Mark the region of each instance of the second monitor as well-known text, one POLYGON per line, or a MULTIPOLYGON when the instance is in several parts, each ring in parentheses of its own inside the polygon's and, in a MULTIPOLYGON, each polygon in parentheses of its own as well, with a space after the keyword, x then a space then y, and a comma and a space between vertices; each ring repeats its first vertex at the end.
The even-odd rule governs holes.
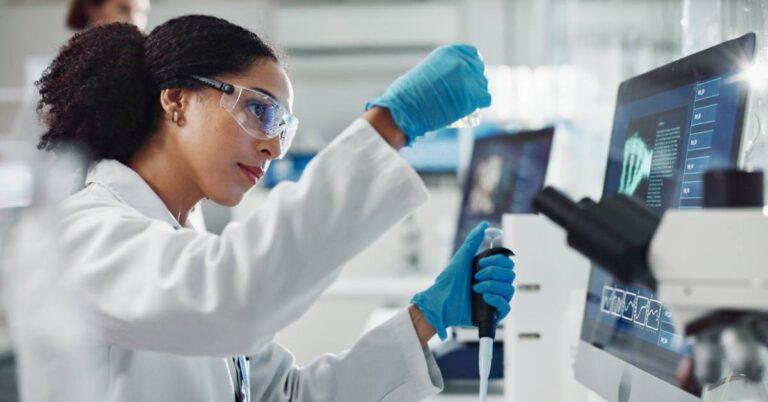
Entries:
POLYGON ((486 220, 493 226, 500 227, 502 215, 506 213, 532 213, 531 202, 544 185, 554 134, 554 127, 549 127, 540 130, 522 131, 512 133, 502 130, 492 136, 475 140, 470 164, 464 185, 463 197, 454 244, 454 250, 458 249, 468 233, 481 221, 486 220))

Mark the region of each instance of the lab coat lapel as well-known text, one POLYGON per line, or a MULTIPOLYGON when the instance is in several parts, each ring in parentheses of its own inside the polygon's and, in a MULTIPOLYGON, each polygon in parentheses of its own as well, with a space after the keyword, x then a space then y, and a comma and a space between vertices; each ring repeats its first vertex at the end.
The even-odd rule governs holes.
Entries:
POLYGON ((173 216, 159 197, 137 172, 116 160, 107 159, 97 163, 90 169, 86 178, 86 186, 97 184, 105 187, 125 203, 129 205, 147 217, 163 221, 178 229, 182 226, 173 216))

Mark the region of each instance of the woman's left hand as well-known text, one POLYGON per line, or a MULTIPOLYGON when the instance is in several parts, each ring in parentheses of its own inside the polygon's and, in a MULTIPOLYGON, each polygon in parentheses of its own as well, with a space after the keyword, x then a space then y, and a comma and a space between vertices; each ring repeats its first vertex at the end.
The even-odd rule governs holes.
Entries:
POLYGON ((491 96, 488 90, 488 81, 484 73, 485 65, 477 49, 473 46, 462 44, 455 44, 439 47, 404 75, 400 77, 380 96, 368 102, 366 109, 378 106, 389 110, 395 122, 407 137, 409 143, 427 132, 445 127, 481 108, 488 107, 491 103, 491 96))

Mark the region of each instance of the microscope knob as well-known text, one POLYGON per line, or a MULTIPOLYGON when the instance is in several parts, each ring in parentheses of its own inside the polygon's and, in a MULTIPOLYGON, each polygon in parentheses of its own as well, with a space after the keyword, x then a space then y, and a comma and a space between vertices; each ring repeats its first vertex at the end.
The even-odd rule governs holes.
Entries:
POLYGON ((728 170, 712 170, 705 173, 704 178, 704 208, 733 208, 756 207, 763 207, 764 203, 763 180, 763 171, 754 171, 750 172, 733 169, 728 170))

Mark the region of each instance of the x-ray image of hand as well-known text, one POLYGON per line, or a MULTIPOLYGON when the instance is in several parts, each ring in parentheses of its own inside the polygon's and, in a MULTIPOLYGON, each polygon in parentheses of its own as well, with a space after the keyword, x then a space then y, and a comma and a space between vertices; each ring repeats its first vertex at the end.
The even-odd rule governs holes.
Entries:
POLYGON ((629 195, 633 195, 643 180, 649 177, 650 173, 653 152, 635 132, 626 142, 624 148, 623 163, 619 189, 619 193, 629 195))
POLYGON ((499 155, 494 155, 478 163, 475 174, 474 186, 471 190, 469 198, 469 210, 473 213, 492 214, 495 210, 496 206, 493 201, 494 196, 498 188, 501 176, 503 165, 503 160, 499 155))

